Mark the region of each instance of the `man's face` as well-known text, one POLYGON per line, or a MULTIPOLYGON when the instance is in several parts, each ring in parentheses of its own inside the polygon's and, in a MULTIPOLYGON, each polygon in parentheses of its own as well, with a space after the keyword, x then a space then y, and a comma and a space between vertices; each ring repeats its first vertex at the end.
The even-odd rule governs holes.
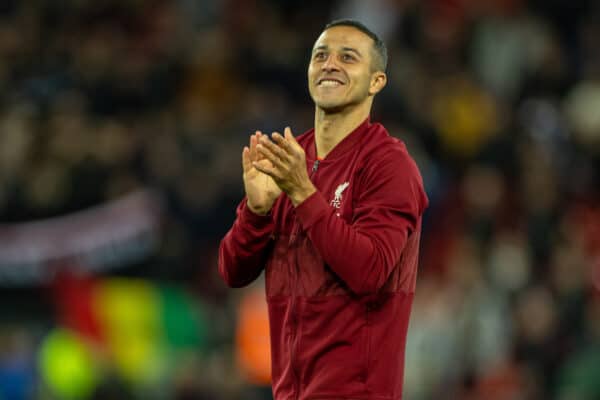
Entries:
POLYGON ((321 34, 314 45, 308 71, 309 91, 313 100, 318 107, 326 111, 337 112, 349 106, 360 104, 373 94, 371 86, 373 75, 372 67, 373 47, 373 40, 368 36, 355 28, 347 26, 337 26, 326 30, 321 34))

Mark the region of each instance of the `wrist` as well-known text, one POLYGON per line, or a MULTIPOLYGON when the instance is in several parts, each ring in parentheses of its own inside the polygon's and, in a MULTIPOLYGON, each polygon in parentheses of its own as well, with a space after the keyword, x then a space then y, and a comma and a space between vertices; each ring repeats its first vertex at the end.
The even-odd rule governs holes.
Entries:
POLYGON ((249 211, 256 215, 261 216, 267 216, 270 211, 270 209, 269 209, 258 207, 253 206, 249 200, 247 200, 246 205, 249 211))
POLYGON ((299 189, 290 193, 289 197, 294 207, 296 207, 303 202, 309 197, 316 192, 316 187, 311 183, 310 185, 299 189))

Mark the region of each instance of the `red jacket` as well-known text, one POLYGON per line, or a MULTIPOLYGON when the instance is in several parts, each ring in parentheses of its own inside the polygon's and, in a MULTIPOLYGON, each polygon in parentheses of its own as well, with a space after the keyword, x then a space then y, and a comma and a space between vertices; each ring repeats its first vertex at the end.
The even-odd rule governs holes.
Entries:
POLYGON ((240 287, 252 282, 265 268, 271 339, 273 392, 276 400, 364 399, 401 400, 406 336, 415 287, 422 215, 428 203, 418 169, 402 142, 390 136, 383 126, 366 120, 331 151, 325 159, 316 162, 314 129, 297 138, 305 151, 311 179, 318 191, 295 208, 284 194, 276 202, 269 216, 262 217, 254 214, 247 208, 245 198, 238 208, 236 221, 220 244, 219 272, 229 286, 240 287))

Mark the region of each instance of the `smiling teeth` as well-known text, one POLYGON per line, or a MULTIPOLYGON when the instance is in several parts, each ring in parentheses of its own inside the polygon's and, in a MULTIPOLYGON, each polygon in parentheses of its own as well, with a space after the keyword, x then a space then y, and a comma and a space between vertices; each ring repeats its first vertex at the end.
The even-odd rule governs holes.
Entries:
POLYGON ((330 87, 339 86, 340 84, 339 82, 331 80, 323 80, 320 84, 321 86, 325 86, 330 87))

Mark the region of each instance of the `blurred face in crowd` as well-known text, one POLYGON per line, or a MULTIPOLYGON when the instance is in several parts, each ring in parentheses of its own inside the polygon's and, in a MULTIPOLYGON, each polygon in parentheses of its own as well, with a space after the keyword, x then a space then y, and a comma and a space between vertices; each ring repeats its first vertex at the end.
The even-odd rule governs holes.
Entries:
POLYGON ((374 64, 375 53, 373 39, 356 28, 349 26, 335 26, 324 31, 319 37, 314 45, 308 71, 309 92, 317 107, 328 113, 340 112, 348 108, 372 101, 373 96, 385 86, 386 76, 384 72, 377 69, 374 64))

